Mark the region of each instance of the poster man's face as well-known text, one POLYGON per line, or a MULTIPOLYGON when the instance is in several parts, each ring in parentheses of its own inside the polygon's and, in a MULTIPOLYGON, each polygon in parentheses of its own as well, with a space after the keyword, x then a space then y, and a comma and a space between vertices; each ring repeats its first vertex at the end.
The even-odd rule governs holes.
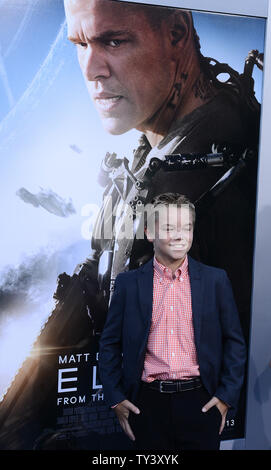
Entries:
POLYGON ((68 26, 68 38, 76 44, 80 66, 85 79, 88 91, 99 113, 106 130, 113 134, 121 134, 133 128, 144 132, 150 124, 152 118, 166 100, 174 83, 175 67, 170 38, 166 30, 166 24, 156 30, 152 28, 142 11, 135 14, 135 10, 109 0, 65 0, 65 7, 68 26))

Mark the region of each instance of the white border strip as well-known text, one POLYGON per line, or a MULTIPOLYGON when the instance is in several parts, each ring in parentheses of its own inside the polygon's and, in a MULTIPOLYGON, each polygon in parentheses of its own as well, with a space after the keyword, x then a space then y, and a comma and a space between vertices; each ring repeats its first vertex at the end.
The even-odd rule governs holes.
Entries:
POLYGON ((254 264, 254 272, 250 334, 246 414, 245 448, 249 450, 270 450, 271 436, 271 398, 270 391, 271 357, 270 344, 271 322, 270 308, 271 302, 270 280, 271 276, 271 219, 265 215, 270 213, 271 203, 271 196, 270 177, 271 173, 270 144, 271 100, 270 78, 271 74, 271 4, 270 2, 266 34, 266 45, 264 55, 264 66, 263 95, 259 155, 258 182, 256 217, 254 264))
MULTIPOLYGON (((163 0, 155 0, 151 1, 145 0, 128 0, 131 2, 176 7, 193 10, 204 11, 219 13, 238 15, 254 16, 259 17, 267 18, 268 14, 268 8, 269 0, 238 0, 240 1, 232 0, 163 0)), ((119 0, 122 1, 129 1, 127 0, 119 0)))

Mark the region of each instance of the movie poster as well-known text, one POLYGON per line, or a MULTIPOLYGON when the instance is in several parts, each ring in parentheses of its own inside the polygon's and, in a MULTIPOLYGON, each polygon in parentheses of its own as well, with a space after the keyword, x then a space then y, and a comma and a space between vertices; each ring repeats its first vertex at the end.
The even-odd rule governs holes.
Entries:
MULTIPOLYGON (((189 54, 182 56, 178 64, 181 81, 174 85, 167 99, 153 95, 156 81, 170 76, 170 65, 165 63, 161 75, 156 73, 155 46, 150 65, 134 62, 132 68, 119 67, 105 95, 94 98, 89 91, 91 82, 112 80, 113 71, 93 49, 92 66, 86 65, 77 50, 85 47, 83 37, 74 45, 68 38, 67 20, 62 0, 0 0, 0 160, 1 170, 0 361, 0 448, 8 450, 33 449, 128 449, 129 445, 112 410, 105 404, 98 372, 98 345, 116 275, 123 270, 136 268, 152 257, 151 245, 138 235, 140 208, 159 192, 173 191, 185 193, 195 202, 198 214, 194 245, 191 254, 205 263, 226 269, 233 285, 245 339, 249 338, 255 207, 257 184, 257 157, 264 59, 265 19, 198 12, 187 12, 194 26, 190 31, 190 40, 201 68, 201 77, 193 82, 193 63, 186 73, 181 66, 189 54), (105 116, 121 97, 115 94, 130 88, 136 89, 138 104, 124 113, 118 130, 105 116), (155 123, 153 136, 163 135, 163 140, 150 142, 138 124, 144 113, 155 123), (193 107, 182 118, 183 94, 193 94, 193 107), (129 221, 132 237, 123 236, 123 228, 129 221)), ((245 383, 241 397, 239 411, 234 418, 228 417, 222 439, 243 438, 246 403, 245 383)), ((105 16, 110 3, 112 27, 118 27, 120 3, 112 0, 101 0, 105 16)), ((105 45, 116 53, 124 46, 121 38, 109 37, 105 45)), ((180 31, 176 29, 174 41, 178 44, 180 31)), ((154 18, 162 14, 153 5, 154 18)), ((76 0, 82 7, 88 0, 76 0)))

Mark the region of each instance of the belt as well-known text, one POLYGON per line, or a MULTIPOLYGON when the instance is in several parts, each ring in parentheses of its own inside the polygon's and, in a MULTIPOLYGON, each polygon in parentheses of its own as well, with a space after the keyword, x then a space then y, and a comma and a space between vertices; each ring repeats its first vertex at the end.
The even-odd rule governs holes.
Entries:
POLYGON ((173 393, 191 390, 196 389, 202 387, 202 383, 200 377, 195 377, 195 378, 184 380, 178 380, 174 381, 170 380, 162 381, 156 380, 149 383, 145 382, 143 382, 143 386, 149 389, 155 390, 161 393, 173 393))

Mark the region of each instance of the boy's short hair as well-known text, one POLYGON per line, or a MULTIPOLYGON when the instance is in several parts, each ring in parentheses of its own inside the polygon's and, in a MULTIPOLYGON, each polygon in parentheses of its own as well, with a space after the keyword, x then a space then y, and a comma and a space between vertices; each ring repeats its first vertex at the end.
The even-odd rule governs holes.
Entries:
POLYGON ((150 202, 150 203, 145 206, 145 229, 150 228, 153 217, 155 221, 159 219, 159 206, 166 206, 168 207, 173 206, 179 208, 184 206, 188 206, 189 210, 191 211, 192 217, 192 221, 193 225, 195 224, 196 214, 195 208, 194 204, 190 201, 188 197, 182 194, 176 193, 172 193, 168 192, 154 197, 150 202))

